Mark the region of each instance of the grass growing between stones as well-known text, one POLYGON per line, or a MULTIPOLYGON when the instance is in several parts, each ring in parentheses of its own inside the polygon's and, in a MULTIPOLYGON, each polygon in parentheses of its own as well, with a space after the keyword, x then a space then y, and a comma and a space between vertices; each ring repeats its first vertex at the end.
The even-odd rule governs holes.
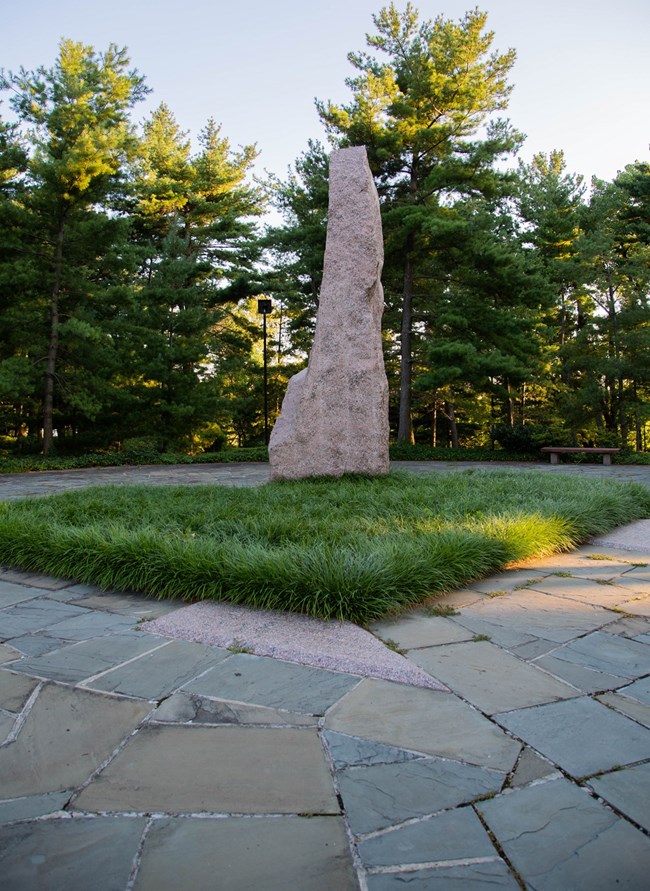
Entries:
POLYGON ((468 471, 422 477, 399 472, 381 479, 351 478, 272 483, 258 488, 106 486, 38 498, 0 503, 0 563, 102 586, 188 600, 217 599, 258 607, 295 611, 329 619, 347 619, 362 624, 460 586, 516 560, 566 550, 592 536, 629 521, 650 516, 650 492, 638 485, 536 473, 468 471))

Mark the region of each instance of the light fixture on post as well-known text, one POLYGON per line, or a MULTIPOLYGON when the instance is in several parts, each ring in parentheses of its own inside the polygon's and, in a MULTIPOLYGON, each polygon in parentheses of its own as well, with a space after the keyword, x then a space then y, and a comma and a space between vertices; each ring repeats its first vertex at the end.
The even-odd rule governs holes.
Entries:
POLYGON ((264 379, 264 428, 265 444, 268 445, 269 440, 268 417, 268 375, 267 352, 267 315, 272 312, 272 303, 271 299, 261 297, 258 301, 258 307, 257 312, 263 316, 263 357, 264 379))

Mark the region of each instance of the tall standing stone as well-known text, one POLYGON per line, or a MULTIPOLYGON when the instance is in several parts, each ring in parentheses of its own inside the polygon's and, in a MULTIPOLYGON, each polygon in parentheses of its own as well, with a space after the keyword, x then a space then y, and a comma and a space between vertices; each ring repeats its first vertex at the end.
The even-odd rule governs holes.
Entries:
POLYGON ((310 476, 340 476, 346 473, 388 474, 388 386, 384 367, 381 336, 383 243, 379 202, 364 146, 333 151, 330 161, 328 226, 323 276, 315 335, 307 368, 291 379, 269 443, 271 479, 292 479, 310 476))

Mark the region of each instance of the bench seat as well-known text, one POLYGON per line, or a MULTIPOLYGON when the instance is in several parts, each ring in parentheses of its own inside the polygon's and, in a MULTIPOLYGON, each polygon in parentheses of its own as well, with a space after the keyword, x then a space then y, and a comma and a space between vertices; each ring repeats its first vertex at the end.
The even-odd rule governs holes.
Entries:
POLYGON ((550 454, 550 464, 559 464, 559 455, 564 453, 603 454, 603 465, 612 465, 611 456, 620 452, 620 448, 577 447, 576 447, 541 447, 541 452, 550 454))

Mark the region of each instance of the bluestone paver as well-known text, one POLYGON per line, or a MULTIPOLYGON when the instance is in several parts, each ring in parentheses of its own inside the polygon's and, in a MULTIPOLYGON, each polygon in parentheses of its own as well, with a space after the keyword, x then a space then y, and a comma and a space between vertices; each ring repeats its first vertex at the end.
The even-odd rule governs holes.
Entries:
POLYGON ((317 714, 322 714, 333 704, 359 683, 359 677, 342 673, 285 662, 264 657, 245 654, 236 654, 200 677, 184 686, 184 690, 220 699, 317 714))
POLYGON ((146 821, 144 817, 136 818, 101 817, 94 819, 57 819, 32 823, 28 822, 0 827, 0 874, 7 890, 24 891, 28 889, 83 891, 92 887, 93 891, 114 891, 126 888, 146 821))
MULTIPOLYGON (((508 651, 522 659, 529 661, 535 660, 540 656, 547 654, 559 646, 556 642, 546 640, 542 638, 534 638, 526 643, 510 646, 505 642, 501 644, 508 649, 508 651)), ((501 634, 498 635, 503 639, 501 634)))
POLYGON ((454 695, 372 679, 365 679, 340 702, 327 713, 325 728, 352 735, 372 739, 386 744, 508 772, 513 767, 521 746, 477 711, 454 695))
POLYGON ((40 656, 69 645, 71 641, 61 639, 38 632, 34 634, 28 634, 13 638, 9 641, 10 645, 18 651, 17 658, 22 658, 22 656, 40 656))
POLYGON ((647 644, 650 640, 644 640, 644 635, 650 637, 650 622, 646 617, 628 616, 624 616, 607 626, 607 632, 611 634, 618 634, 631 639, 638 639, 647 644))
POLYGON ((588 889, 592 891, 609 891, 620 888, 635 891, 645 887, 650 873, 650 839, 635 828, 589 796, 586 791, 561 778, 513 792, 490 801, 478 802, 477 807, 513 866, 525 879, 527 887, 536 891, 557 891, 561 889, 588 889))
MULTIPOLYGON (((613 558, 611 559, 585 559, 576 565, 572 565, 569 571, 571 576, 577 578, 589 579, 594 581, 598 580, 607 581, 613 580, 615 584, 619 584, 618 580, 630 571, 631 567, 629 563, 622 562, 620 559, 613 558)), ((533 585, 533 587, 537 587, 541 589, 541 585, 533 585)))
POLYGON ((134 620, 129 617, 101 611, 84 609, 80 614, 57 622, 41 633, 52 638, 68 641, 81 641, 113 633, 126 632, 134 628, 134 620))
POLYGON ((203 889, 284 891, 291 889, 306 891, 355 891, 358 886, 342 819, 335 817, 316 816, 311 818, 291 817, 235 817, 217 820, 180 818, 156 820, 147 835, 135 886, 136 891, 161 891, 165 889, 203 889))
POLYGON ((650 596, 648 595, 635 597, 631 600, 626 600, 620 603, 620 608, 630 615, 650 618, 650 596))
POLYGON ((147 704, 125 699, 120 700, 97 693, 48 684, 41 689, 15 741, 0 748, 0 774, 3 778, 1 795, 6 799, 68 789, 83 783, 105 760, 122 740, 150 711, 147 704))
POLYGON ((598 795, 645 829, 650 831, 650 761, 640 765, 608 773, 590 780, 589 785, 598 795))
POLYGON ((26 659, 11 665, 13 670, 40 677, 70 683, 77 683, 95 676, 117 665, 147 653, 167 643, 165 639, 138 632, 125 632, 105 637, 100 637, 66 646, 44 655, 26 659))
POLYGON ((391 639, 401 647, 408 650, 416 648, 469 640, 473 637, 473 633, 467 629, 443 617, 430 617, 420 613, 409 614, 392 622, 376 623, 372 625, 371 630, 383 640, 391 639))
POLYGON ((16 716, 8 713, 0 712, 0 744, 4 743, 7 740, 14 730, 16 716))
POLYGON ((0 609, 6 608, 18 603, 24 602, 43 595, 43 590, 4 580, 0 580, 0 609))
POLYGON ((525 747, 522 751, 514 771, 509 779, 509 787, 514 788, 525 786, 535 781, 559 774, 555 766, 528 747, 525 747))
POLYGON ((5 640, 25 634, 48 629, 65 619, 76 617, 86 614, 86 611, 78 607, 47 598, 42 597, 30 600, 2 610, 1 615, 0 633, 5 640))
POLYGON ((97 775, 74 802, 75 809, 103 812, 117 811, 191 813, 207 812, 228 813, 272 813, 339 814, 340 810, 316 728, 267 728, 151 725, 140 730, 101 773, 97 775))
POLYGON ((533 589, 545 593, 595 605, 610 607, 616 606, 630 599, 635 591, 620 586, 618 578, 614 582, 596 581, 589 578, 568 578, 553 576, 548 576, 533 585, 533 589))
POLYGON ((493 889, 505 889, 505 891, 520 891, 520 886, 504 861, 487 860, 475 863, 453 866, 446 866, 425 870, 410 870, 406 872, 389 872, 368 875, 367 883, 368 891, 436 891, 493 891, 493 889))
POLYGON ((557 650, 534 660, 534 665, 538 666, 586 693, 593 693, 615 689, 628 682, 629 679, 569 661, 557 657, 563 650, 557 650))
POLYGON ((471 588, 479 592, 493 596, 498 596, 506 593, 510 593, 522 587, 527 587, 545 575, 547 570, 524 569, 506 570, 497 574, 472 582, 471 588))
POLYGON ((597 700, 611 707, 621 713, 650 728, 650 704, 646 704, 617 692, 606 692, 596 697, 597 700))
POLYGON ((14 646, 6 643, 4 644, 0 644, 0 665, 14 661, 20 657, 20 653, 16 650, 14 646))
POLYGON ((583 697, 496 715, 496 721, 575 777, 582 777, 648 758, 650 751, 650 731, 631 720, 616 713, 590 698, 583 697))
POLYGON ((470 802, 479 797, 498 792, 503 784, 506 774, 454 761, 428 758, 393 764, 380 764, 363 767, 352 767, 339 772, 337 780, 351 829, 355 835, 367 834, 414 818, 429 815, 470 802))
POLYGON ((42 573, 34 572, 27 572, 20 570, 5 569, 2 573, 2 579, 11 581, 15 581, 27 586, 37 588, 42 593, 44 589, 47 593, 54 592, 67 587, 73 583, 69 580, 63 579, 42 573))
POLYGON ((137 620, 157 618, 179 608, 178 600, 148 598, 141 595, 131 594, 123 592, 96 592, 82 596, 74 601, 75 604, 90 609, 109 611, 131 617, 137 620))
POLYGON ((15 674, 9 670, 0 669, 0 708, 10 712, 19 712, 25 704, 28 698, 38 683, 35 679, 19 674, 15 674))
POLYGON ((412 660, 487 714, 573 697, 579 693, 573 688, 488 642, 480 641, 419 649, 411 655, 412 660))
POLYGON ((176 693, 163 701, 151 715, 151 720, 162 723, 224 724, 247 725, 317 726, 319 720, 318 716, 244 704, 214 700, 194 694, 176 693))
POLYGON ((92 689, 114 692, 151 700, 157 700, 177 689, 185 682, 229 656, 228 650, 182 641, 172 641, 157 649, 108 672, 90 683, 92 689))
MULTIPOLYGON (((551 595, 528 589, 516 591, 504 598, 490 598, 468 607, 454 621, 476 632, 489 634, 495 642, 500 643, 505 635, 513 636, 516 632, 523 637, 520 643, 538 637, 558 643, 565 643, 588 631, 595 630, 612 621, 612 613, 603 608, 567 598, 551 595)), ((507 638, 503 645, 510 647, 507 638)))
MULTIPOLYGON (((557 649, 552 653, 553 659, 573 663, 594 670, 629 679, 637 678, 650 672, 650 646, 639 641, 627 639, 619 635, 612 635, 605 632, 594 632, 571 642, 565 646, 557 649)), ((538 663, 544 664, 544 657, 538 663)))
POLYGON ((384 745, 371 740, 366 740, 333 731, 325 730, 322 735, 327 744, 333 764, 338 769, 356 766, 369 766, 375 764, 393 764, 423 758, 423 754, 411 752, 397 747, 384 745))
POLYGON ((631 697, 647 705, 650 705, 650 677, 644 677, 629 684, 621 688, 619 692, 626 697, 631 697))
POLYGON ((371 867, 440 863, 478 858, 500 859, 486 831, 472 808, 461 808, 400 827, 360 842, 357 849, 364 865, 371 867))
POLYGON ((10 823, 34 818, 58 812, 64 807, 71 797, 73 789, 17 798, 0 802, 0 823, 10 823))

